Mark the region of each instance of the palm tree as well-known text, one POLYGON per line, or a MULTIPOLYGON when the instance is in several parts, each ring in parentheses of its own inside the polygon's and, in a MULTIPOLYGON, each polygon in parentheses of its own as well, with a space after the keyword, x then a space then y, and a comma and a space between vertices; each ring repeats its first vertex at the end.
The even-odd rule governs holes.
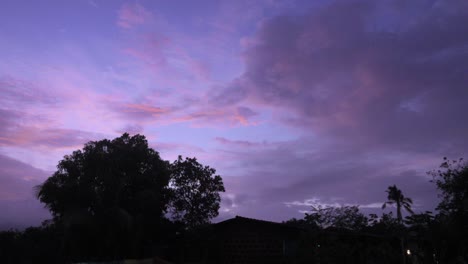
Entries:
POLYGON ((396 185, 392 185, 394 186, 389 186, 387 190, 386 191, 388 194, 387 201, 382 205, 382 209, 385 209, 387 204, 391 205, 395 204, 397 209, 397 218, 399 223, 402 223, 402 207, 408 212, 413 215, 413 212, 411 208, 412 203, 413 203, 412 199, 403 195, 401 190, 396 187, 396 185))

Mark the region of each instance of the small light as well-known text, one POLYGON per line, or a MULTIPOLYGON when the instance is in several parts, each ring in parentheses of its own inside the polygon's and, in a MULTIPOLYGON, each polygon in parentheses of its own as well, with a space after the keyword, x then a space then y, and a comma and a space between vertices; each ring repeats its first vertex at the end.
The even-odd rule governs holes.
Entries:
POLYGON ((408 254, 406 255, 411 255, 411 252, 408 248, 406 252, 408 254))
POLYGON ((318 244, 317 247, 320 247, 320 244, 318 244))

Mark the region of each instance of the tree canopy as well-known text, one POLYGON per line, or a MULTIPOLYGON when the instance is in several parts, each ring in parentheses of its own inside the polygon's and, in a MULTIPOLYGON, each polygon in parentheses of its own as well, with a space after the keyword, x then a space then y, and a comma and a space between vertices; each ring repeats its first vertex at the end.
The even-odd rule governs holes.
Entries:
POLYGON ((468 213, 468 163, 461 158, 458 160, 450 160, 444 156, 443 162, 440 166, 440 170, 434 170, 427 173, 433 176, 433 180, 436 184, 438 189, 441 191, 440 196, 442 199, 437 208, 437 209, 446 214, 455 213, 459 214, 468 213))
POLYGON ((306 213, 304 219, 308 224, 322 228, 333 227, 341 229, 345 229, 358 231, 366 227, 368 220, 366 216, 360 212, 358 206, 351 206, 329 207, 324 207, 319 206, 315 207, 312 207, 312 211, 310 213, 306 213))
POLYGON ((440 212, 435 218, 439 223, 439 236, 437 240, 444 244, 441 254, 448 259, 455 259, 456 256, 463 256, 465 261, 468 261, 468 171, 468 163, 462 159, 454 160, 450 160, 445 157, 439 169, 428 172, 432 177, 440 192, 439 196, 441 200, 436 209, 440 212))
POLYGON ((176 220, 183 222, 187 227, 205 224, 212 218, 217 216, 220 205, 220 197, 219 192, 225 191, 221 177, 215 174, 216 170, 207 166, 204 166, 198 162, 196 158, 186 158, 184 161, 180 155, 177 160, 172 163, 170 168, 171 173, 170 184, 172 196, 170 206, 171 212, 176 220))
POLYGON ((113 140, 92 141, 85 144, 84 149, 75 151, 71 155, 67 155, 58 163, 56 172, 37 188, 37 197, 47 206, 55 218, 60 218, 70 211, 84 210, 93 216, 104 213, 111 208, 117 207, 122 209, 133 216, 141 214, 161 217, 167 208, 170 191, 168 185, 170 178, 169 163, 161 159, 158 153, 149 147, 145 137, 141 135, 130 136, 126 134, 113 140))
POLYGON ((200 164, 196 158, 187 158, 183 161, 181 156, 171 164, 161 159, 158 152, 148 147, 147 139, 141 135, 130 136, 128 133, 112 140, 91 141, 87 143, 82 150, 74 151, 71 155, 67 155, 58 164, 56 172, 41 185, 37 187, 37 196, 50 210, 54 217, 62 219, 68 212, 84 210, 91 215, 103 214, 114 208, 118 208, 131 216, 144 216, 161 217, 169 211, 174 218, 192 226, 209 222, 210 219, 217 216, 220 205, 220 197, 219 192, 224 192, 224 186, 221 177, 215 174, 215 169, 200 164))
POLYGON ((180 157, 172 163, 162 160, 158 152, 149 147, 146 138, 142 135, 131 136, 126 133, 120 137, 110 140, 91 141, 85 144, 84 148, 64 157, 57 165, 57 171, 42 184, 36 187, 37 197, 52 213, 54 222, 64 227, 65 240, 69 242, 69 253, 72 257, 74 248, 78 255, 83 255, 94 256, 98 255, 119 257, 142 254, 131 250, 162 239, 171 229, 190 228, 209 223, 211 219, 217 216, 220 205, 220 192, 224 191, 223 181, 219 175, 215 175, 215 169, 202 165, 194 158, 188 158, 184 160, 180 157), (93 241, 100 244, 101 252, 97 252, 93 241), (92 238, 103 237, 100 241, 92 238))

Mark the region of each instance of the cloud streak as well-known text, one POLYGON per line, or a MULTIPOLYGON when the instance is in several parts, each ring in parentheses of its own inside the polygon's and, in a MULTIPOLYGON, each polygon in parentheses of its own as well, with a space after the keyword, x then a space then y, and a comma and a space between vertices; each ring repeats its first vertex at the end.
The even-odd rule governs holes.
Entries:
POLYGON ((152 17, 151 13, 145 8, 141 5, 137 3, 129 4, 131 3, 127 3, 122 6, 118 12, 118 18, 117 25, 125 29, 130 29, 137 26, 147 23, 152 17))

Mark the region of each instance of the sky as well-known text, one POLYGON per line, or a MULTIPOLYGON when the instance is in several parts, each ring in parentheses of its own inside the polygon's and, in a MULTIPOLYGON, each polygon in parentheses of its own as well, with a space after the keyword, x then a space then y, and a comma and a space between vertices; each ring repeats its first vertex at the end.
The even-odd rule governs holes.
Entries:
POLYGON ((426 172, 437 169, 445 156, 454 159, 467 157, 468 141, 467 102, 468 98, 468 1, 405 0, 313 0, 161 1, 157 0, 115 1, 107 0, 45 1, 2 0, 0 13, 0 228, 21 227, 38 224, 51 216, 34 197, 33 188, 53 173, 59 160, 89 141, 115 138, 126 132, 145 135, 151 147, 158 151, 163 159, 173 161, 179 155, 197 157, 200 162, 216 169, 223 178, 226 189, 217 221, 238 215, 273 221, 301 218, 312 206, 359 205, 363 211, 381 213, 387 187, 396 184, 406 196, 413 198, 415 212, 433 210, 438 203, 437 190, 426 172))

